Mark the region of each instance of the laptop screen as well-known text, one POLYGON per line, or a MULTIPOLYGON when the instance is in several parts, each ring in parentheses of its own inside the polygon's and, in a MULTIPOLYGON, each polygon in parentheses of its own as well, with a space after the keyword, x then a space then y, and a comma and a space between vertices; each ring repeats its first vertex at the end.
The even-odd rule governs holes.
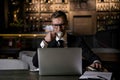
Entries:
POLYGON ((81 75, 82 73, 82 49, 80 48, 38 48, 37 50, 38 54, 38 58, 39 70, 39 75, 81 75))

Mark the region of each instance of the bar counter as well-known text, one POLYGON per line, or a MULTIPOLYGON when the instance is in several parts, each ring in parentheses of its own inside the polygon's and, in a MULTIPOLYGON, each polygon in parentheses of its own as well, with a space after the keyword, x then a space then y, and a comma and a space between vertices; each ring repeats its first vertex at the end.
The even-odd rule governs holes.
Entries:
POLYGON ((0 80, 78 80, 79 76, 41 76, 40 77, 39 72, 33 72, 26 70, 0 70, 0 80))
MULTIPOLYGON (((1 37, 44 37, 45 36, 47 32, 37 32, 33 33, 29 33, 17 34, 0 34, 1 37)), ((71 33, 73 31, 69 30, 66 30, 67 33, 71 33)))
POLYGON ((5 37, 44 37, 45 35, 45 33, 41 33, 39 34, 0 34, 0 36, 5 37))

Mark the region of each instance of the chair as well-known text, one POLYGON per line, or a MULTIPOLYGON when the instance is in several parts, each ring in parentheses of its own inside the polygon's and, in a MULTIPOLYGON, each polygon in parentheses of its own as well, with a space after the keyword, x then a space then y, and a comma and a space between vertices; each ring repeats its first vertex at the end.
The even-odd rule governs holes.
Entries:
POLYGON ((0 70, 25 70, 26 69, 27 71, 28 67, 28 64, 27 64, 24 62, 18 59, 0 59, 0 70))

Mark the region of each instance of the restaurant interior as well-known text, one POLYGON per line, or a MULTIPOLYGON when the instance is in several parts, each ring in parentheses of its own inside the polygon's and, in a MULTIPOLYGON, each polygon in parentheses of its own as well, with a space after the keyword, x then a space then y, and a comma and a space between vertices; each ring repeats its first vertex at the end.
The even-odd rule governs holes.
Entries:
MULTIPOLYGON (((111 69, 107 71, 109 71, 114 73, 114 80, 120 80, 120 76, 119 78, 120 72, 119 64, 120 62, 120 0, 0 0, 0 52, 0 67, 4 62, 9 64, 8 66, 5 65, 8 70, 9 66, 10 65, 12 65, 16 64, 18 68, 14 68, 10 67, 13 69, 18 69, 24 62, 28 62, 26 63, 29 64, 29 68, 26 64, 26 67, 24 66, 25 69, 29 69, 31 70, 35 68, 32 63, 32 57, 35 53, 39 45, 41 40, 42 40, 46 33, 45 31, 45 27, 51 25, 51 21, 50 17, 52 13, 58 10, 62 10, 63 11, 67 14, 68 22, 67 33, 72 33, 76 35, 80 35, 84 36, 85 41, 92 51, 96 54, 103 60, 103 64, 104 64, 106 68, 111 69)), ((0 76, 0 79, 4 78, 0 76)), ((20 72, 21 74, 22 76, 22 72, 20 72)), ((32 76, 31 79, 29 80, 32 80, 32 76)), ((37 77, 36 79, 33 80, 37 80, 37 77)))

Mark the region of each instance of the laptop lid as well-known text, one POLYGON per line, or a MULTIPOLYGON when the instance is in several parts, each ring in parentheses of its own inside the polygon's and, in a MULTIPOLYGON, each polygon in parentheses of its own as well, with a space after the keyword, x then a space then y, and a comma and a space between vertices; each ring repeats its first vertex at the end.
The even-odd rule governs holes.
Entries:
POLYGON ((38 58, 39 70, 39 75, 81 75, 82 73, 82 49, 80 48, 38 48, 37 50, 38 54, 38 58))

